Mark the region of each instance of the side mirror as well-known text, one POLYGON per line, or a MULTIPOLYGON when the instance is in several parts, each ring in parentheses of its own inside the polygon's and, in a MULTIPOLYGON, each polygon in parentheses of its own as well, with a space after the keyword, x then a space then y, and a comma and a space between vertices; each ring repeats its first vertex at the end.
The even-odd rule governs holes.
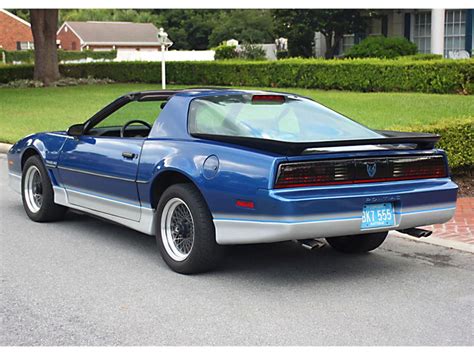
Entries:
POLYGON ((67 134, 71 136, 76 137, 83 135, 84 131, 84 124, 75 124, 71 126, 70 126, 68 130, 67 129, 67 134))

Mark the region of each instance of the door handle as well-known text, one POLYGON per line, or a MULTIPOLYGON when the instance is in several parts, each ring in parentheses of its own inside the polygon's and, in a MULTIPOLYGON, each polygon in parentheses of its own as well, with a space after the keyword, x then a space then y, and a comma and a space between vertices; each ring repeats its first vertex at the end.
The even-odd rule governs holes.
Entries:
POLYGON ((134 153, 128 152, 124 152, 123 151, 122 156, 127 159, 131 159, 135 158, 136 154, 134 153))

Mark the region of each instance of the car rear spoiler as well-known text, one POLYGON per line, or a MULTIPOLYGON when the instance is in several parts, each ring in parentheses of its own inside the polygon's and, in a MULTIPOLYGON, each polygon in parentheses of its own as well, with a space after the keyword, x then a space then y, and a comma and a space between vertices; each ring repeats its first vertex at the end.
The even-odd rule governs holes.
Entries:
POLYGON ((266 151, 285 155, 289 156, 294 155, 301 155, 306 150, 313 148, 340 147, 347 146, 376 145, 410 145, 412 149, 432 149, 441 137, 435 134, 411 132, 404 132, 379 130, 375 131, 384 137, 379 138, 344 140, 309 142, 289 142, 267 139, 247 137, 193 133, 193 137, 207 140, 218 141, 266 151))

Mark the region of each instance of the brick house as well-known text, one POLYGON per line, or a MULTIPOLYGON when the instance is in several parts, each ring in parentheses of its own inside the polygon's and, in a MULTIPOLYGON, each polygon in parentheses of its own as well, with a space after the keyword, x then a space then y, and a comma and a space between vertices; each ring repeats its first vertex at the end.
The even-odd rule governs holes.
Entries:
POLYGON ((57 32, 57 37, 60 48, 73 51, 91 50, 96 51, 117 50, 117 52, 158 51, 161 49, 157 38, 158 30, 153 24, 149 23, 113 22, 107 22, 89 21, 85 22, 65 21, 57 32))
POLYGON ((11 13, 0 8, 0 47, 8 51, 21 50, 33 49, 33 38, 30 23, 11 13))

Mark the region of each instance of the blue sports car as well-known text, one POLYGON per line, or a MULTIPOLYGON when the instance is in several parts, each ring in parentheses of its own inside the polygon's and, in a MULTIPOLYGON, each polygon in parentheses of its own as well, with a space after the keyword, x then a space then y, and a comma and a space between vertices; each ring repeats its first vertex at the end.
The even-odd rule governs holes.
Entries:
POLYGON ((323 237, 336 250, 348 253, 361 253, 373 250, 382 244, 391 229, 418 237, 428 236, 430 232, 416 227, 449 221, 455 211, 457 185, 451 181, 445 152, 434 147, 439 139, 438 135, 372 130, 310 99, 287 93, 208 88, 165 91, 145 91, 124 95, 102 109, 84 123, 73 125, 66 131, 33 134, 18 141, 8 152, 10 185, 21 194, 26 214, 36 222, 61 220, 68 208, 103 218, 156 237, 162 257, 170 268, 180 273, 198 273, 213 267, 223 258, 225 245, 275 242, 295 240, 309 248, 320 245, 323 237))

